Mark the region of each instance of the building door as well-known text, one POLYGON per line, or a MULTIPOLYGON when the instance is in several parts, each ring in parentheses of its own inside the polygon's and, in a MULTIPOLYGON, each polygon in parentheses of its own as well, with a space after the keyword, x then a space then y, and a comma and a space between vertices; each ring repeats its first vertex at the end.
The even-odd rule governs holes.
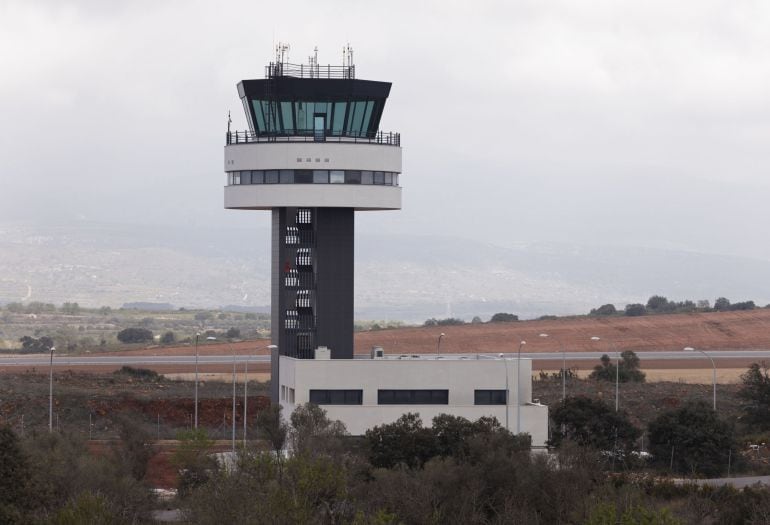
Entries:
POLYGON ((325 115, 314 115, 314 141, 325 141, 325 115))

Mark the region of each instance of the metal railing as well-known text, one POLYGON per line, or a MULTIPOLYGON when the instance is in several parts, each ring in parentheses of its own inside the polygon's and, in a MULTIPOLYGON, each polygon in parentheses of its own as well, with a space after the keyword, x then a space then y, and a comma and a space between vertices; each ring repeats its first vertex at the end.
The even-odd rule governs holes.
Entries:
POLYGON ((336 66, 328 65, 324 66, 317 64, 310 65, 306 64, 276 63, 271 62, 269 65, 265 66, 265 78, 284 77, 307 78, 342 79, 355 79, 355 66, 336 66))
POLYGON ((400 146, 400 133, 379 131, 370 136, 352 136, 326 135, 320 136, 315 134, 314 130, 297 130, 290 134, 256 133, 249 131, 234 131, 226 132, 226 145, 254 143, 279 142, 326 142, 357 143, 378 144, 394 146, 400 146))

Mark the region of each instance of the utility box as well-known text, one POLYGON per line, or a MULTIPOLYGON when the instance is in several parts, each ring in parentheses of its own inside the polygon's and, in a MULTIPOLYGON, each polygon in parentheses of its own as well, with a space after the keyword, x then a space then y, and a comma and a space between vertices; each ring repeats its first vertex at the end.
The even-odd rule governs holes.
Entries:
POLYGON ((382 346, 373 346, 371 350, 371 358, 374 359, 384 359, 384 350, 382 346))

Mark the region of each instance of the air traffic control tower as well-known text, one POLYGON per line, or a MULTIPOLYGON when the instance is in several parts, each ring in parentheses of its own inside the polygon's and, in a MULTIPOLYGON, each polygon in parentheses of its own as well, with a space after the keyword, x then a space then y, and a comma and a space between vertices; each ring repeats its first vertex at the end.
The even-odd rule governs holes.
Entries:
MULTIPOLYGON (((399 133, 379 131, 379 126, 391 83, 356 79, 351 50, 347 49, 342 66, 320 66, 313 56, 307 65, 292 64, 284 60, 285 48, 279 47, 275 61, 266 66, 264 79, 243 80, 237 86, 249 126, 249 131, 227 131, 225 150, 225 168, 227 179, 224 195, 226 209, 271 210, 271 328, 273 345, 272 378, 278 378, 279 355, 312 360, 318 347, 328 347, 332 359, 353 359, 354 247, 354 219, 356 211, 395 210, 401 208, 401 189, 399 185, 402 156, 399 133)), ((271 397, 278 402, 278 380, 271 382, 271 397)))

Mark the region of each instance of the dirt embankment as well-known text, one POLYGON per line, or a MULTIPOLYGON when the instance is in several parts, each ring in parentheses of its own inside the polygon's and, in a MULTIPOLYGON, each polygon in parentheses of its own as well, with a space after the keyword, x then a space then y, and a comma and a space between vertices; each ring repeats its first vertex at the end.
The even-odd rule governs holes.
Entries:
POLYGON ((689 346, 701 349, 770 349, 770 309, 757 309, 752 311, 657 315, 636 317, 576 318, 446 326, 406 328, 356 333, 356 353, 368 353, 373 345, 384 346, 386 353, 436 353, 439 334, 444 333, 441 343, 441 353, 487 352, 491 353, 516 351, 520 341, 526 340, 526 352, 559 352, 563 348, 568 352, 593 351, 611 350, 657 351, 674 351, 689 346), (594 336, 600 337, 602 341, 591 341, 594 336), (548 333, 550 337, 539 337, 541 333, 548 333))

